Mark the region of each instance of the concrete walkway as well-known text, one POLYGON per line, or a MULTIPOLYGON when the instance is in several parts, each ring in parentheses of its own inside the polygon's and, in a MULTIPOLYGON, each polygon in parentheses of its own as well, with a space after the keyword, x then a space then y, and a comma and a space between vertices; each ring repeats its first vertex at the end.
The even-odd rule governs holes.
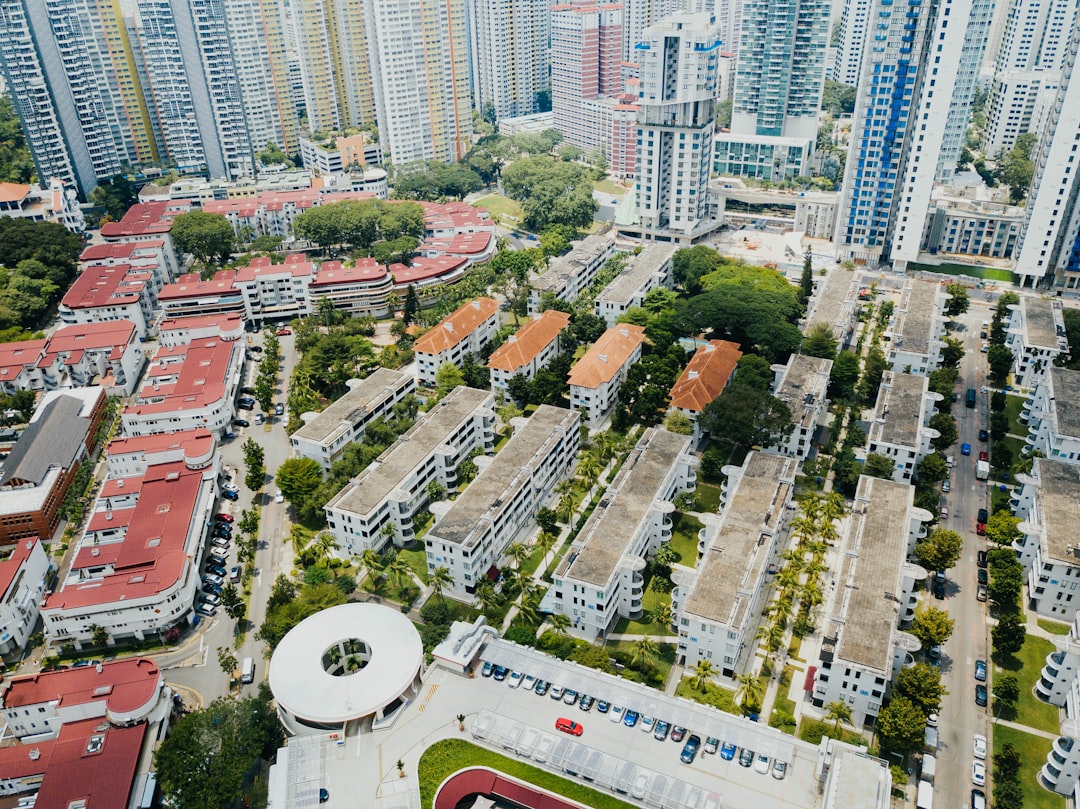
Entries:
POLYGON ((1060 734, 1054 734, 1027 726, 1016 722, 994 718, 992 721, 994 725, 999 725, 1054 741, 1058 739, 1060 734))

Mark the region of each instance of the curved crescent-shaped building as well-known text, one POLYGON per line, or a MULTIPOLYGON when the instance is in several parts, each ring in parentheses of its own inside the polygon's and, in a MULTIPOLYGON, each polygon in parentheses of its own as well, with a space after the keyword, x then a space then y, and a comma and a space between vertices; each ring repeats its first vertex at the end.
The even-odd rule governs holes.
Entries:
POLYGON ((285 729, 292 734, 314 733, 329 730, 344 730, 348 723, 369 718, 378 721, 389 715, 413 695, 423 667, 423 646, 416 627, 397 610, 375 604, 344 604, 319 612, 298 624, 280 642, 270 661, 269 680, 285 729))

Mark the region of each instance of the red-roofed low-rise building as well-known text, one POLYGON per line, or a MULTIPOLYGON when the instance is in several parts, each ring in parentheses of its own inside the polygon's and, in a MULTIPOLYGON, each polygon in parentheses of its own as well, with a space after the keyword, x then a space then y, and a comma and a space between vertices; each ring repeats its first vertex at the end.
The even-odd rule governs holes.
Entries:
POLYGON ((46 588, 46 580, 50 567, 49 558, 37 536, 18 541, 13 547, 0 552, 0 655, 7 656, 23 649, 38 620, 40 603, 46 588))
POLYGON ((159 286, 169 282, 178 275, 179 267, 166 251, 166 242, 162 239, 151 239, 137 242, 118 242, 88 245, 80 255, 80 270, 90 266, 109 266, 121 264, 151 270, 159 280, 159 286))
POLYGON ((435 385, 437 371, 445 363, 460 365, 467 355, 478 356, 480 351, 494 336, 498 329, 499 317, 499 303, 493 299, 482 297, 465 304, 419 338, 414 345, 419 383, 431 386, 435 385))
POLYGON ((216 273, 212 279, 203 280, 198 273, 190 273, 182 275, 173 283, 165 285, 158 293, 158 299, 163 318, 168 319, 195 316, 230 314, 244 315, 246 311, 243 293, 235 284, 236 270, 221 270, 216 273))
POLYGON ((141 436, 204 428, 220 439, 229 428, 234 415, 235 395, 241 382, 245 354, 244 321, 238 314, 197 316, 162 321, 159 331, 159 346, 145 374, 142 385, 131 404, 123 410, 122 419, 125 435, 141 436))
POLYGON ((388 297, 394 287, 394 280, 387 268, 373 258, 360 258, 354 260, 349 267, 338 261, 325 261, 319 268, 308 289, 313 309, 317 308, 319 299, 328 298, 335 307, 354 316, 371 315, 378 317, 389 314, 388 297))
POLYGON ((78 649, 94 640, 95 631, 104 631, 110 645, 118 639, 155 637, 190 619, 199 581, 198 566, 215 506, 220 465, 213 440, 208 441, 206 431, 191 431, 152 438, 124 439, 109 446, 109 474, 76 547, 68 575, 47 598, 41 612, 49 642, 78 649), (114 452, 125 457, 115 463, 110 459, 114 452))
POLYGON ((575 364, 569 375, 571 409, 580 411, 590 427, 596 427, 611 410, 616 401, 619 390, 625 380, 630 366, 640 358, 645 337, 643 328, 634 324, 624 323, 608 329, 575 364))
POLYGON ((118 222, 107 222, 101 226, 100 233, 105 243, 122 243, 160 241, 170 266, 179 267, 171 235, 172 220, 177 216, 190 210, 192 205, 187 201, 155 201, 133 205, 118 222))
POLYGON ((0 703, 9 734, 24 741, 57 738, 63 725, 88 719, 104 720, 114 725, 124 726, 146 721, 161 704, 166 693, 164 679, 157 664, 148 658, 130 658, 83 667, 43 672, 9 679, 0 696, 0 703))
POLYGON ((247 320, 261 321, 289 319, 306 316, 312 312, 308 290, 315 273, 314 264, 303 254, 289 254, 283 263, 273 263, 269 256, 254 257, 248 265, 237 270, 234 284, 243 296, 247 320))
POLYGON ((10 396, 17 391, 26 390, 42 391, 47 390, 43 374, 38 364, 48 343, 48 339, 39 339, 0 344, 0 393, 10 396))
POLYGON ((694 423, 695 439, 700 438, 700 430, 697 424, 697 419, 706 406, 718 397, 733 377, 742 353, 737 343, 721 340, 711 340, 698 349, 670 391, 670 410, 679 412, 686 416, 694 423))
POLYGON ((547 310, 536 319, 526 324, 515 334, 508 337, 507 341, 493 352, 488 363, 491 374, 491 390, 508 393, 508 384, 513 377, 520 374, 529 380, 533 379, 538 371, 560 354, 560 336, 569 324, 570 317, 567 313, 557 310, 547 310))
POLYGON ((134 324, 136 335, 141 339, 148 336, 152 328, 159 286, 153 273, 147 269, 120 264, 105 266, 86 266, 63 297, 59 309, 60 320, 69 326, 122 320, 134 324))
POLYGON ((13 800, 33 796, 33 806, 44 808, 128 809, 133 799, 139 762, 149 727, 145 722, 124 728, 103 724, 97 718, 65 724, 55 739, 0 748, 0 796, 11 796, 13 800))
POLYGON ((29 219, 33 221, 49 221, 58 223, 75 233, 82 233, 86 228, 85 219, 80 208, 76 190, 72 187, 66 187, 61 180, 54 178, 49 181, 49 187, 6 182, 0 184, 0 216, 29 219))
POLYGON ((146 362, 135 324, 127 319, 67 326, 58 329, 48 341, 38 362, 45 389, 50 390, 98 385, 104 387, 109 395, 127 396, 132 393, 146 362))

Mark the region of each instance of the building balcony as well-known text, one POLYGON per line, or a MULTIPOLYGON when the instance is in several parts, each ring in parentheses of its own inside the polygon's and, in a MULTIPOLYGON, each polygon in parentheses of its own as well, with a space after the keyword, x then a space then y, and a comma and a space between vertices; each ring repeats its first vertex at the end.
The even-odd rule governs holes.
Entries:
POLYGON ((1040 775, 1044 783, 1052 790, 1056 790, 1057 780, 1061 773, 1060 769, 1048 761, 1040 771, 1040 775))
POLYGON ((1044 701, 1049 701, 1053 691, 1054 685, 1053 681, 1049 680, 1044 677, 1042 677, 1036 684, 1034 689, 1037 696, 1044 701))
POLYGON ((1052 682, 1056 681, 1060 670, 1050 664, 1048 664, 1041 669, 1041 679, 1048 682, 1052 682))

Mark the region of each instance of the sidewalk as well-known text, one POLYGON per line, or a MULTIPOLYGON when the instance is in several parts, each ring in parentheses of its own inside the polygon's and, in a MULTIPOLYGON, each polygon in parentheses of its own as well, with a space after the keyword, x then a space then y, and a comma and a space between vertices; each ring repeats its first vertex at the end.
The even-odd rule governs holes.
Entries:
POLYGON ((1044 738, 1052 741, 1056 741, 1060 735, 1051 733, 1030 727, 1016 722, 995 718, 991 720, 994 725, 1006 726, 1013 729, 1019 731, 1044 738))

